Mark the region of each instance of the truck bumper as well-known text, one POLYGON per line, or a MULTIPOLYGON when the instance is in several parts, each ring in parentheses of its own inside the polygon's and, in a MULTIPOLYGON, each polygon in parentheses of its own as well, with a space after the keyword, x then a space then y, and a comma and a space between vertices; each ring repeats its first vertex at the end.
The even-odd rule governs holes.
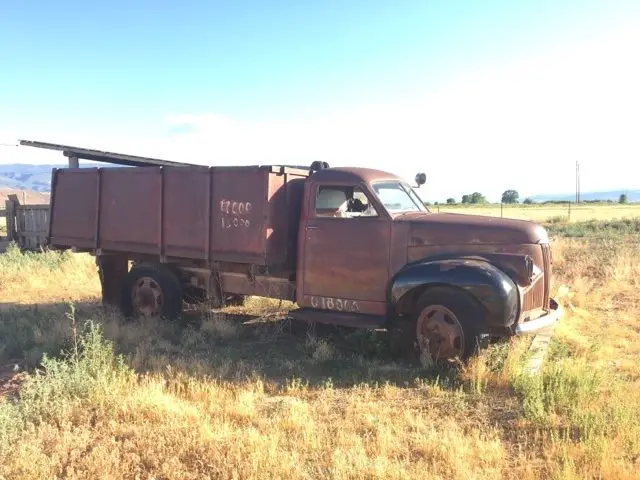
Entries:
POLYGON ((522 335, 536 332, 552 325, 562 317, 564 313, 562 308, 554 299, 550 299, 550 312, 535 319, 522 323, 516 325, 514 329, 515 335, 522 335))

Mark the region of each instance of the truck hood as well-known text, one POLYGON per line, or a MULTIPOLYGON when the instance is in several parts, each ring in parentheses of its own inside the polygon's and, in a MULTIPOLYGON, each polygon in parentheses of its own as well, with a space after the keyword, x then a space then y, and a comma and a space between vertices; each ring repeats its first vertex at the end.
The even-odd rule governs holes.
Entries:
POLYGON ((438 245, 469 244, 531 244, 548 242, 547 232, 542 226, 529 221, 499 218, 475 215, 448 213, 412 213, 396 216, 395 222, 410 222, 409 246, 438 245))

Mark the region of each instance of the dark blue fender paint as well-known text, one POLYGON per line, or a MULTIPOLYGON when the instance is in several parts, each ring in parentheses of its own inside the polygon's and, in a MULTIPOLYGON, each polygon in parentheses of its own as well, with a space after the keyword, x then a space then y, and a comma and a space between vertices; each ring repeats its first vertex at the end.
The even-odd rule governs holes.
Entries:
POLYGON ((424 287, 437 286, 450 286, 464 290, 477 300, 485 308, 485 316, 484 320, 487 327, 509 327, 516 321, 519 311, 519 291, 513 280, 502 270, 487 261, 476 259, 457 258, 453 259, 427 260, 408 265, 398 272, 391 281, 389 289, 389 298, 392 308, 402 304, 409 299, 413 302, 418 300, 412 296, 418 291, 422 291, 424 287))

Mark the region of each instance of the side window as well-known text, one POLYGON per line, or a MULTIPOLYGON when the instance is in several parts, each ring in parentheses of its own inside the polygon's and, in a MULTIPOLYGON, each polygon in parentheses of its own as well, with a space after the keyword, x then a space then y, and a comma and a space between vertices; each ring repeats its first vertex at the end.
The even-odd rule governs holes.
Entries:
POLYGON ((316 196, 315 211, 316 216, 321 217, 327 217, 350 218, 365 216, 376 216, 378 215, 374 207, 370 204, 368 199, 362 190, 358 187, 332 186, 319 186, 316 196))

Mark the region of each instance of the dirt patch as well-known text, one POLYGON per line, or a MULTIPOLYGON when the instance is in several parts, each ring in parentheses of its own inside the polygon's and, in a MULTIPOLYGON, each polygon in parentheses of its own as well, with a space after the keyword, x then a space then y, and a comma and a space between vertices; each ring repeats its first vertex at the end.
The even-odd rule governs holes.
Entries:
POLYGON ((7 397, 15 395, 19 389, 20 386, 27 376, 26 372, 16 369, 15 364, 6 365, 0 366, 0 397, 7 397))
POLYGON ((0 208, 4 208, 5 202, 10 194, 16 194, 21 204, 48 204, 50 197, 48 193, 38 192, 31 190, 24 190, 9 188, 0 188, 0 208))

